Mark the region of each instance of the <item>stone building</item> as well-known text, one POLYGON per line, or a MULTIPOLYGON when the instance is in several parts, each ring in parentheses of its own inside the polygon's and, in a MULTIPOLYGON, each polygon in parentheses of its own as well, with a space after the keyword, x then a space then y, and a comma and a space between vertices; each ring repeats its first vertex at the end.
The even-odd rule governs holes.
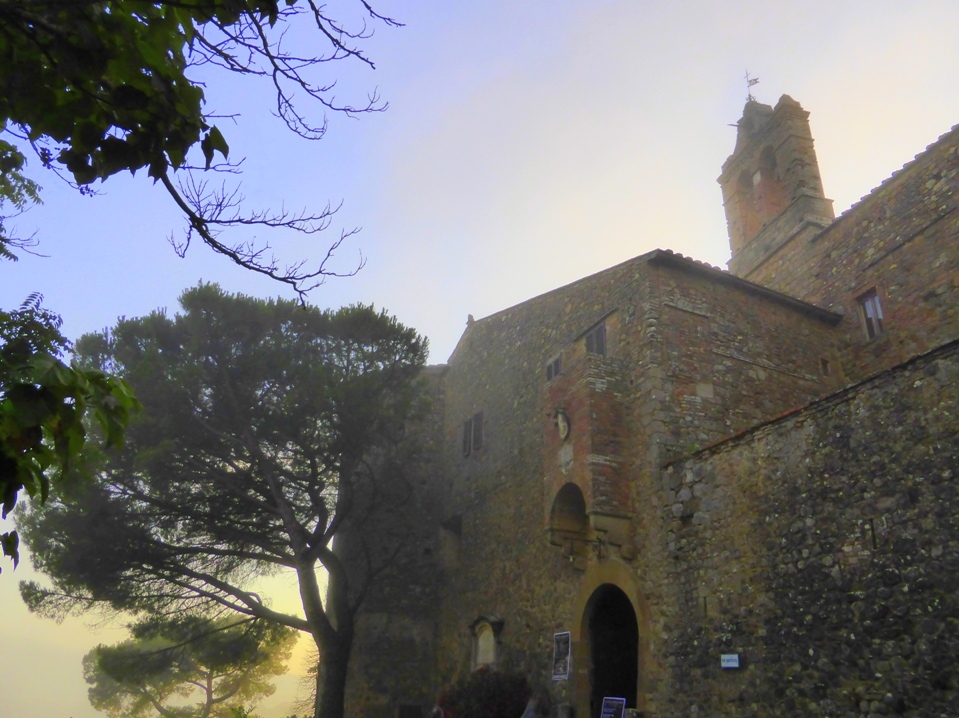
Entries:
POLYGON ((550 689, 557 715, 596 716, 603 696, 620 696, 644 716, 955 716, 959 689, 959 502, 955 486, 959 458, 959 125, 837 219, 824 194, 806 111, 785 95, 774 107, 749 101, 739 122, 736 145, 720 176, 732 252, 729 272, 659 249, 469 324, 447 364, 429 369, 435 413, 414 543, 366 605, 358 629, 349 688, 349 715, 391 718, 422 716, 443 687, 483 665, 525 673, 550 689), (569 632, 569 675, 554 677, 554 636, 569 632))

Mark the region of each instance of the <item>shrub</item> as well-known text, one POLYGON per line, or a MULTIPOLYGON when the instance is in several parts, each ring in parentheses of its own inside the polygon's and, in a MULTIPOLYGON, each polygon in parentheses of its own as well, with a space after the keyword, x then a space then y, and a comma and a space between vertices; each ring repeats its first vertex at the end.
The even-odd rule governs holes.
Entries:
POLYGON ((441 702, 441 706, 450 718, 520 718, 531 695, 530 685, 524 675, 480 669, 447 690, 441 702))

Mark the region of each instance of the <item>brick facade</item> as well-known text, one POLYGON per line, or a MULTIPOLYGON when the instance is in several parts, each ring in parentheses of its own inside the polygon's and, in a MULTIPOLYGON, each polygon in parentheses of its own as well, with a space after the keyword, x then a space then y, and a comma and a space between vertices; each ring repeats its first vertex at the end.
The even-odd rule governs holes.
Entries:
POLYGON ((646 716, 853 715, 899 711, 908 715, 937 715, 958 685, 953 673, 932 670, 928 661, 955 642, 944 597, 935 609, 927 651, 918 606, 891 577, 943 571, 929 596, 943 596, 959 565, 950 533, 905 546, 889 527, 888 544, 907 548, 880 560, 861 537, 895 523, 948 532, 959 510, 951 480, 957 444, 952 407, 959 303, 958 129, 953 131, 836 221, 823 191, 805 110, 786 96, 774 108, 747 103, 735 150, 720 176, 733 248, 731 274, 660 249, 469 324, 447 365, 432 370, 433 421, 424 428, 426 462, 416 483, 424 498, 415 516, 416 546, 371 598, 359 627, 350 681, 352 715, 387 718, 428 706, 443 687, 473 670, 475 626, 495 627, 497 669, 521 671, 549 689, 557 708, 585 718, 597 709, 591 665, 593 605, 615 588, 637 617, 638 688, 629 703, 646 716), (549 680, 553 633, 572 635, 572 672, 568 680, 549 680), (883 331, 868 339, 859 303, 875 289, 883 331), (896 628, 859 629, 883 611, 916 617, 896 628), (740 670, 720 670, 720 653, 737 653, 744 660, 740 670), (893 677, 872 680, 871 669, 893 677), (859 595, 875 590, 881 601, 859 595))

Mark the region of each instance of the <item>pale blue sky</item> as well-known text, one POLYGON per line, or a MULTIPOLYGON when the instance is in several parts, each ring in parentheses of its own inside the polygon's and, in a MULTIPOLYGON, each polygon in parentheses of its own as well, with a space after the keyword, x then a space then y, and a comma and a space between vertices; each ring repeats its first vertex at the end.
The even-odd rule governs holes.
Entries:
MULTIPOLYGON (((331 281, 311 294, 311 302, 328 308, 359 301, 385 307, 430 338, 433 362, 445 362, 471 313, 478 318, 658 246, 724 267, 729 254, 717 175, 732 146, 745 95, 744 71, 760 77, 756 98, 771 105, 787 93, 809 110, 826 193, 840 213, 959 121, 959 5, 954 0, 807 2, 565 0, 473 3, 425 0, 381 6, 408 25, 400 29, 379 28, 368 49, 378 69, 339 70, 341 97, 362 97, 374 85, 391 105, 388 112, 354 121, 333 117, 327 139, 311 144, 290 135, 269 113, 269 91, 238 82, 210 86, 211 107, 243 115, 235 126, 222 124, 234 157, 245 157, 244 192, 251 206, 300 208, 344 201, 329 233, 359 225, 364 229, 340 251, 346 267, 362 252, 368 265, 356 278, 331 281)), ((0 264, 0 306, 12 307, 39 290, 72 337, 163 306, 174 310, 179 292, 203 279, 249 295, 291 295, 278 285, 233 267, 198 244, 181 261, 165 241, 183 225, 169 199, 143 176, 112 178, 99 198, 80 197, 49 175, 39 174, 45 204, 17 221, 21 230, 38 230, 44 257, 0 264)), ((79 623, 60 628, 27 615, 16 596, 15 582, 29 573, 6 566, 0 580, 3 715, 88 718, 97 715, 86 702, 79 658, 97 642, 118 640, 116 635, 88 635, 79 623)), ((290 261, 321 256, 327 241, 323 237, 274 243, 279 256, 290 261)), ((288 691, 273 702, 284 711, 288 691)))

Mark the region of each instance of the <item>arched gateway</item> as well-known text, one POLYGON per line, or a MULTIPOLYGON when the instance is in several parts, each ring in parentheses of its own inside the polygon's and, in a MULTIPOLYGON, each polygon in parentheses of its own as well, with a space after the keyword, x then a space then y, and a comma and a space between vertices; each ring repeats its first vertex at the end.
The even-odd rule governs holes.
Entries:
POLYGON ((587 637, 589 646, 590 714, 593 718, 599 718, 604 696, 626 698, 626 708, 636 708, 638 668, 638 626, 635 612, 628 598, 622 590, 611 584, 604 584, 595 591, 587 606, 587 637))
POLYGON ((645 606, 642 602, 636 579, 629 567, 615 560, 607 560, 600 563, 593 563, 585 573, 574 615, 578 617, 572 633, 573 654, 572 697, 577 716, 599 717, 603 698, 607 696, 625 698, 627 707, 644 710, 645 696, 643 668, 648 656, 645 606))

